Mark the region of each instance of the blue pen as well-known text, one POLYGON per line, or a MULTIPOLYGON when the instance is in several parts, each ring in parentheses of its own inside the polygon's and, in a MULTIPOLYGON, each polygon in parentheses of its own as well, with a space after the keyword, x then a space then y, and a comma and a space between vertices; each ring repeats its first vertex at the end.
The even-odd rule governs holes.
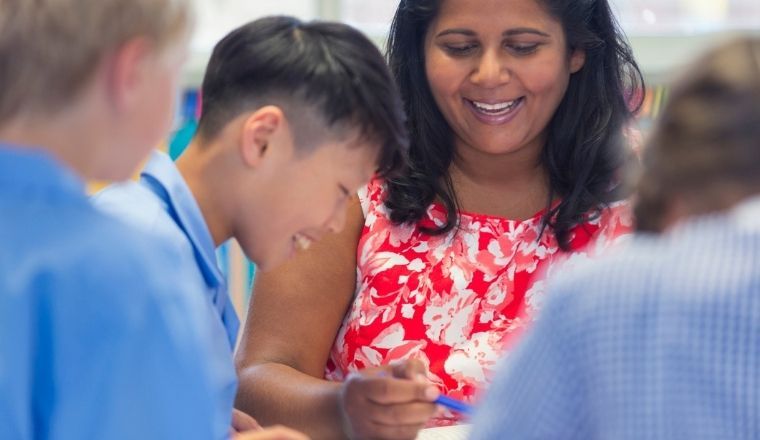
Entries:
POLYGON ((473 411, 473 407, 470 405, 460 401, 444 395, 440 395, 434 402, 435 403, 456 411, 466 415, 471 415, 473 411))

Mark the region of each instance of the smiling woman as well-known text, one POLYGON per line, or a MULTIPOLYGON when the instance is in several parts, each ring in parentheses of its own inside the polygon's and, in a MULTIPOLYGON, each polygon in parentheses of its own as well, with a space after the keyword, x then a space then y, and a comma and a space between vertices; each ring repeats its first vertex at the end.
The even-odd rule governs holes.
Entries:
MULTIPOLYGON (((544 301, 541 275, 567 254, 577 259, 600 251, 630 230, 629 206, 619 188, 618 176, 627 159, 622 133, 632 116, 624 90, 641 86, 641 74, 605 0, 402 0, 397 8, 389 39, 389 62, 404 99, 410 133, 410 166, 400 175, 371 181, 349 212, 345 232, 317 244, 285 268, 258 276, 238 361, 241 377, 240 399, 266 423, 297 421, 299 427, 316 438, 411 438, 429 419, 435 394, 425 393, 419 374, 441 392, 469 402, 488 385, 495 364, 544 301)), ((443 411, 432 424, 457 424, 459 416, 443 411)))
MULTIPOLYGON (((640 88, 643 80, 606 1, 479 1, 477 8, 466 2, 452 1, 402 2, 391 36, 390 61, 404 94, 413 132, 419 132, 417 147, 411 152, 414 172, 388 183, 389 205, 393 221, 416 221, 423 217, 429 203, 437 198, 447 207, 447 219, 438 232, 448 231, 458 223, 457 210, 487 213, 513 218, 529 216, 542 208, 555 207, 546 214, 561 245, 565 248, 568 228, 582 220, 589 210, 618 196, 609 192, 615 185, 615 174, 626 158, 619 146, 622 129, 639 103, 626 102, 625 90, 640 88), (503 192, 527 198, 514 189, 522 181, 529 188, 543 188, 521 212, 506 212, 477 196, 472 200, 462 192, 472 189, 478 195, 484 187, 493 188, 501 180, 503 192), (474 178, 474 170, 463 169, 482 164, 493 170, 488 181, 474 178), (427 24, 423 33, 414 27, 421 22, 427 24)), ((488 199, 504 199, 504 195, 488 194, 488 199)))

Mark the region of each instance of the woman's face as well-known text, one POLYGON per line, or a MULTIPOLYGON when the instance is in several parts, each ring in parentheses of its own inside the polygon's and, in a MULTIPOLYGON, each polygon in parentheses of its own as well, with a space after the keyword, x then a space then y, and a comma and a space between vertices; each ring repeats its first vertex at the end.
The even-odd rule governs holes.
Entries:
POLYGON ((561 24, 544 10, 536 0, 443 0, 439 14, 431 23, 425 38, 425 68, 431 91, 439 108, 455 134, 455 144, 458 149, 470 148, 489 154, 507 154, 527 150, 538 154, 544 146, 547 126, 564 95, 571 75, 583 66, 585 55, 582 51, 569 52, 561 24))

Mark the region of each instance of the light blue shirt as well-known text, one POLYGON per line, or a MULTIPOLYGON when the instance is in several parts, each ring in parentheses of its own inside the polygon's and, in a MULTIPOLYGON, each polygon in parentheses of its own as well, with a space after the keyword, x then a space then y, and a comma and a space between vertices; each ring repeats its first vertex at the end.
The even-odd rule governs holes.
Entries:
POLYGON ((472 439, 760 439, 760 199, 754 199, 725 215, 696 219, 661 237, 637 237, 626 250, 566 275, 551 285, 549 300, 534 328, 530 331, 494 381, 475 418, 472 439))
MULTIPOLYGON (((233 352, 239 327, 239 320, 227 290, 225 279, 217 264, 214 243, 201 211, 192 193, 173 162, 165 153, 154 151, 143 169, 139 182, 132 181, 109 186, 91 198, 98 208, 166 242, 180 254, 184 265, 192 267, 188 280, 204 293, 203 298, 205 302, 204 314, 214 340, 214 357, 208 360, 218 378, 217 403, 219 413, 231 416, 237 384, 237 380, 233 362, 233 352)), ((175 270, 168 262, 159 268, 165 273, 175 270)))
POLYGON ((82 181, 42 150, 31 150, 0 144, 0 351, 0 439, 204 439, 225 437, 213 415, 214 379, 205 362, 211 343, 205 322, 199 314, 201 293, 192 294, 193 286, 183 281, 185 277, 177 255, 97 211, 87 199, 82 181), (176 270, 168 274, 161 268, 174 263, 176 270))

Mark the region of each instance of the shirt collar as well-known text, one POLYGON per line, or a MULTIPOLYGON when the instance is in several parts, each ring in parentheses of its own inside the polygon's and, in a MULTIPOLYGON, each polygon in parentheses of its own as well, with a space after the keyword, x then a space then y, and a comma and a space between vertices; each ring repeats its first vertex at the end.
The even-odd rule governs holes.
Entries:
POLYGON ((25 147, 4 143, 0 143, 0 187, 5 186, 48 188, 54 188, 58 191, 80 198, 85 198, 84 181, 67 167, 55 158, 51 153, 40 147, 36 148, 25 147))
POLYGON ((744 229, 755 231, 760 231, 760 195, 756 195, 743 201, 732 210, 732 215, 737 223, 744 229))
POLYGON ((147 186, 167 204, 171 215, 188 238, 194 248, 194 252, 205 281, 209 287, 218 287, 224 284, 224 277, 217 264, 214 243, 207 225, 200 209, 193 195, 176 166, 169 156, 159 151, 153 151, 141 174, 141 182, 147 186))

